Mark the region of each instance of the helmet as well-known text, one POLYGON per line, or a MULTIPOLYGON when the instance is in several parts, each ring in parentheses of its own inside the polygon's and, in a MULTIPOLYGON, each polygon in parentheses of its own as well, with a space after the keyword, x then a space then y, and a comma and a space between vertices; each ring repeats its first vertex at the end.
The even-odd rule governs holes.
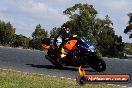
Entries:
POLYGON ((70 31, 69 26, 68 28, 65 24, 61 26, 60 30, 60 34, 66 35, 64 34, 69 34, 70 31))

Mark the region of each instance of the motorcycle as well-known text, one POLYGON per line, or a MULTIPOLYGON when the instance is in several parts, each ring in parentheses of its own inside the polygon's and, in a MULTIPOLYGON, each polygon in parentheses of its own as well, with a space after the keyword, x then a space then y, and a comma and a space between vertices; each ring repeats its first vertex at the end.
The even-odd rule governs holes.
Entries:
POLYGON ((51 63, 57 67, 59 67, 59 68, 64 66, 64 65, 68 66, 72 66, 77 67, 81 66, 87 68, 85 67, 90 67, 94 70, 100 72, 102 72, 106 70, 106 64, 104 60, 99 56, 97 54, 96 47, 92 41, 83 36, 81 37, 76 38, 74 37, 66 41, 66 43, 64 45, 64 49, 65 49, 69 52, 66 55, 66 62, 65 60, 62 64, 62 62, 58 61, 59 55, 59 53, 57 53, 57 49, 53 43, 53 40, 49 38, 44 38, 42 41, 42 47, 48 49, 47 53, 48 54, 44 56, 51 62, 51 63))

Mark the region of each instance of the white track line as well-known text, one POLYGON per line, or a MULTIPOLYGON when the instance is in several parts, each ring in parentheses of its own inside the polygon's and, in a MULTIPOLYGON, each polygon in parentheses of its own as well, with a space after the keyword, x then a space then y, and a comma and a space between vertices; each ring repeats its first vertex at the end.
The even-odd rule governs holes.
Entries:
POLYGON ((61 77, 59 78, 64 79, 66 77, 61 77))
POLYGON ((72 78, 67 78, 68 80, 72 80, 72 78))

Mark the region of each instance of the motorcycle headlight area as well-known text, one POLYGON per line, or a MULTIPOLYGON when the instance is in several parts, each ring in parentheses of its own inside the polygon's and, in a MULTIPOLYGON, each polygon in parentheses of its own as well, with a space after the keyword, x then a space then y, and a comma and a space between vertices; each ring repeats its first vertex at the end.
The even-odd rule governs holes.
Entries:
POLYGON ((91 45, 93 46, 89 46, 88 51, 95 52, 96 52, 95 46, 91 45))

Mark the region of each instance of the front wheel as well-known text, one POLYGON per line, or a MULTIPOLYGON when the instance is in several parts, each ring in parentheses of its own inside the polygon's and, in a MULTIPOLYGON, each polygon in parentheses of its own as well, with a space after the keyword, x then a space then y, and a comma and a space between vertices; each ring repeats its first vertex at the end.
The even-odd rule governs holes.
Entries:
POLYGON ((96 55, 95 55, 91 57, 89 62, 89 66, 94 70, 100 72, 102 72, 106 70, 106 64, 104 60, 102 59, 100 59, 102 58, 96 55))

